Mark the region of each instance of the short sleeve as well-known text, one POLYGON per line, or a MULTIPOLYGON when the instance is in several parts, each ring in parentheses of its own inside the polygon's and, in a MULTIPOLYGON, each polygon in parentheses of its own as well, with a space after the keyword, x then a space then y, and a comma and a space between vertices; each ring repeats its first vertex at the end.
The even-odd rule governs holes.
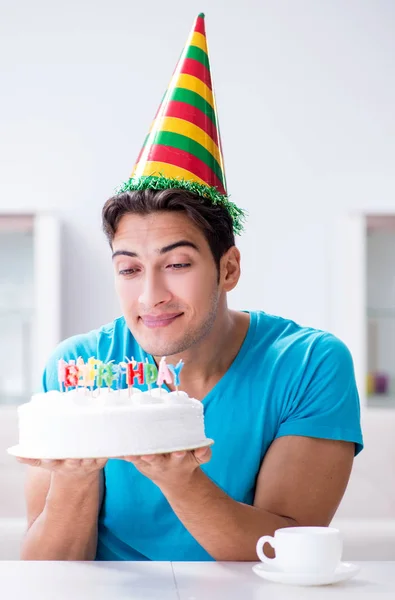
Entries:
POLYGON ((360 421, 360 403, 356 384, 352 357, 346 345, 336 337, 328 333, 323 333, 312 348, 307 367, 300 380, 299 390, 283 418, 277 433, 276 437, 292 435, 347 441, 355 443, 355 455, 363 449, 363 439, 360 421))

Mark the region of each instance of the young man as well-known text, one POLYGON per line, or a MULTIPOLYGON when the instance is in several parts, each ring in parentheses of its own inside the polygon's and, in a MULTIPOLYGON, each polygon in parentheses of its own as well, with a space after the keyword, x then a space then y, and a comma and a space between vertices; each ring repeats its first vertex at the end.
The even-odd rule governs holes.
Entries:
POLYGON ((132 356, 142 362, 150 354, 157 363, 162 355, 174 364, 183 358, 182 389, 204 403, 206 435, 216 441, 213 448, 163 455, 104 460, 24 461, 31 465, 27 486, 28 529, 22 548, 22 559, 172 560, 256 560, 255 544, 260 536, 291 525, 329 525, 345 491, 355 455, 362 447, 358 399, 351 356, 343 343, 328 333, 300 326, 291 321, 259 312, 237 312, 227 308, 227 293, 236 286, 240 275, 240 254, 235 245, 234 232, 240 231, 242 211, 228 201, 206 47, 203 16, 199 16, 131 177, 120 193, 108 200, 103 210, 103 226, 112 248, 116 287, 124 316, 104 327, 62 342, 49 362, 44 375, 43 390, 57 389, 57 360, 95 357, 106 362, 132 356))

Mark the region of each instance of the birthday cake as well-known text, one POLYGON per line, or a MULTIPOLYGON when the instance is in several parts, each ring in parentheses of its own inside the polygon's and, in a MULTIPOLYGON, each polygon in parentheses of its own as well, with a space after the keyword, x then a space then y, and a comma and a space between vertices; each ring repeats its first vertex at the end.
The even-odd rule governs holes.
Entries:
POLYGON ((90 374, 83 363, 59 364, 60 382, 66 391, 53 391, 33 395, 30 401, 18 407, 19 444, 8 450, 11 454, 28 458, 60 459, 71 458, 105 458, 169 452, 180 450, 189 450, 209 445, 213 442, 205 437, 203 404, 180 390, 170 392, 162 388, 163 383, 170 383, 172 373, 178 389, 180 365, 173 367, 162 359, 157 380, 158 387, 143 391, 133 386, 134 378, 142 385, 145 376, 151 387, 156 367, 147 363, 112 364, 104 365, 99 361, 90 361, 90 374), (127 388, 121 388, 122 382, 122 367, 126 373, 127 388), (111 385, 101 387, 105 380, 111 385), (94 383, 100 387, 93 388, 94 383), (94 382, 93 374, 98 381, 94 382), (117 383, 112 387, 115 378, 117 383))

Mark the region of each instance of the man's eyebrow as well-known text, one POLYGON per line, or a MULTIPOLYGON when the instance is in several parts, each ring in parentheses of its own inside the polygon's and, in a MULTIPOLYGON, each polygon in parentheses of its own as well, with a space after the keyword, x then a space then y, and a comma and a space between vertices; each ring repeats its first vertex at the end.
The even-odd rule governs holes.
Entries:
POLYGON ((179 241, 164 247, 159 250, 160 255, 165 254, 179 247, 189 247, 199 252, 199 250, 198 246, 194 243, 190 241, 184 240, 180 240, 182 241, 179 241))
POLYGON ((118 250, 112 254, 112 259, 113 259, 117 256, 126 256, 135 258, 139 256, 138 255, 137 253, 125 250, 118 250))
MULTIPOLYGON (((190 241, 186 240, 180 240, 164 247, 158 250, 158 253, 162 255, 172 251, 173 250, 180 247, 189 247, 199 252, 198 246, 194 243, 190 241)), ((132 251, 124 250, 119 250, 114 252, 112 256, 113 260, 117 256, 126 256, 134 258, 138 258, 139 257, 137 253, 132 251)))

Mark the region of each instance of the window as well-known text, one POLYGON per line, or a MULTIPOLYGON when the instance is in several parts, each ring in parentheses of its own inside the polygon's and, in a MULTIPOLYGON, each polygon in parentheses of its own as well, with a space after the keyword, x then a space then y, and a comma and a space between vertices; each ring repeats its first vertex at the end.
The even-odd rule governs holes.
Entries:
POLYGON ((29 400, 31 393, 37 389, 43 367, 49 355, 60 339, 60 316, 59 227, 56 219, 48 215, 0 215, 0 405, 15 405, 29 400))

